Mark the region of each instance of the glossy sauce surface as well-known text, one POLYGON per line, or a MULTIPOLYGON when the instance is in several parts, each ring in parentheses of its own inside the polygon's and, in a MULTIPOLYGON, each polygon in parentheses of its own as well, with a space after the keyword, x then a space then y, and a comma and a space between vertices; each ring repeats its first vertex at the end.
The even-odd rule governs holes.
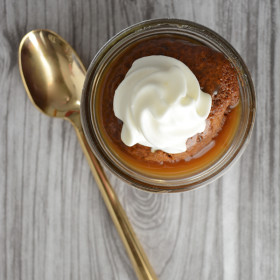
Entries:
POLYGON ((239 123, 241 111, 241 107, 238 103, 239 93, 237 78, 229 62, 225 59, 223 55, 207 47, 194 44, 185 38, 166 35, 162 35, 156 37, 145 39, 127 48, 118 55, 104 72, 98 91, 96 106, 99 128, 105 141, 117 158, 124 163, 139 172, 161 178, 170 177, 179 177, 195 173, 217 160, 229 146, 231 142, 239 123), (122 126, 122 122, 114 116, 113 107, 113 99, 115 90, 124 77, 134 61, 138 58, 153 54, 167 55, 178 59, 185 63, 194 73, 197 77, 203 90, 211 95, 213 100, 212 105, 211 112, 208 118, 208 126, 204 133, 194 136, 187 141, 188 148, 186 152, 177 155, 164 153, 161 151, 151 152, 150 148, 142 146, 138 144, 132 147, 128 147, 121 141, 120 136, 122 126), (231 106, 236 106, 230 111, 231 106))

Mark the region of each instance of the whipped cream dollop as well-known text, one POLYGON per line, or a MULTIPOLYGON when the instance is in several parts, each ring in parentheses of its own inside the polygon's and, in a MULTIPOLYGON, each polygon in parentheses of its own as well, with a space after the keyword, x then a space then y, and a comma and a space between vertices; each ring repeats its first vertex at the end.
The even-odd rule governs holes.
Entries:
POLYGON ((122 141, 128 146, 132 146, 138 143, 145 146, 151 147, 152 151, 157 150, 161 150, 168 153, 180 153, 186 151, 186 139, 204 131, 206 126, 206 120, 210 112, 212 100, 210 95, 201 91, 198 80, 192 72, 185 64, 178 60, 170 57, 159 55, 153 55, 138 59, 134 62, 125 77, 116 90, 113 102, 113 109, 115 114, 123 123, 121 134, 122 141))

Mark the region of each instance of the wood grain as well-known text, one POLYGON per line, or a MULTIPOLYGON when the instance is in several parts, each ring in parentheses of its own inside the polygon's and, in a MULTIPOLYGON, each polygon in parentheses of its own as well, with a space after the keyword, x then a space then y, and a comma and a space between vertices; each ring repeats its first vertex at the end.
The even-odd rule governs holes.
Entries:
POLYGON ((123 28, 145 19, 164 17, 176 17, 195 21, 211 28, 228 40, 237 49, 250 69, 255 86, 258 99, 257 117, 252 138, 243 156, 222 178, 208 186, 187 193, 164 195, 142 192, 125 184, 108 172, 111 181, 160 279, 208 279, 275 280, 280 279, 280 116, 279 110, 280 104, 280 4, 278 0, 266 1, 257 0, 235 1, 186 1, 118 0, 74 1, 60 0, 42 1, 28 0, 24 1, 0 0, 0 93, 1 99, 0 122, 0 280, 57 279, 136 279, 122 244, 107 212, 70 124, 58 119, 53 120, 37 112, 28 100, 20 79, 17 63, 17 49, 21 39, 26 32, 36 28, 48 28, 54 30, 71 43, 87 66, 97 51, 110 37, 123 28))

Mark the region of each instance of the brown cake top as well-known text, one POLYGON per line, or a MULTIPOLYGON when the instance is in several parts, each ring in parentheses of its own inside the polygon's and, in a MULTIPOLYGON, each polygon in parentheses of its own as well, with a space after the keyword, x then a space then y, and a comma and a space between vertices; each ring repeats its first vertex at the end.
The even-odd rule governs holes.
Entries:
POLYGON ((225 121, 232 107, 236 106, 239 100, 239 88, 236 73, 229 61, 225 57, 224 55, 208 47, 191 43, 183 38, 171 36, 158 36, 141 41, 130 47, 120 54, 110 66, 103 79, 101 88, 102 94, 101 100, 102 110, 102 124, 108 136, 115 145, 123 152, 132 157, 141 161, 154 162, 172 162, 180 160, 187 160, 195 155, 208 146, 217 135, 222 128, 225 121), (152 152, 150 148, 137 144, 131 147, 126 146, 122 141, 120 136, 122 127, 122 122, 115 117, 113 110, 113 100, 115 91, 136 59, 151 55, 163 55, 175 58, 186 64, 195 75, 199 82, 201 89, 212 96, 212 107, 206 123, 206 129, 202 132, 186 140, 187 152, 176 154, 170 154, 160 151, 152 152))

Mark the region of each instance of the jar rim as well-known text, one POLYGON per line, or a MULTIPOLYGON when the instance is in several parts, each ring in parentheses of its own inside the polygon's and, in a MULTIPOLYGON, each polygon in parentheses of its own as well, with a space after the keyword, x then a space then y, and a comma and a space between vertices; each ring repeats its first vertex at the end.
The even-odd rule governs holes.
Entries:
POLYGON ((189 190, 204 185, 213 181, 224 174, 224 173, 241 155, 245 149, 251 136, 255 118, 256 108, 256 98, 253 83, 249 72, 244 62, 238 53, 228 42, 215 32, 208 28, 199 24, 190 21, 178 19, 154 19, 141 22, 131 26, 121 31, 109 40, 98 52, 93 59, 89 67, 87 72, 82 95, 81 106, 81 115, 82 125, 89 145, 96 156, 102 162, 115 174, 131 185, 144 190, 155 192, 176 192, 189 190), (195 37, 196 40, 203 40, 203 44, 209 44, 211 48, 216 48, 226 56, 237 70, 240 76, 244 96, 242 97, 250 106, 242 108, 246 111, 246 124, 244 121, 239 139, 236 139, 234 148, 232 146, 215 163, 210 165, 201 173, 189 177, 177 179, 159 179, 150 177, 132 170, 116 161, 102 146, 100 142, 100 136, 94 124, 94 114, 92 105, 94 100, 93 92, 92 94, 93 85, 98 82, 98 73, 105 59, 110 59, 110 55, 115 51, 124 40, 134 39, 141 35, 154 31, 159 33, 159 30, 163 32, 179 31, 190 37, 195 37))

